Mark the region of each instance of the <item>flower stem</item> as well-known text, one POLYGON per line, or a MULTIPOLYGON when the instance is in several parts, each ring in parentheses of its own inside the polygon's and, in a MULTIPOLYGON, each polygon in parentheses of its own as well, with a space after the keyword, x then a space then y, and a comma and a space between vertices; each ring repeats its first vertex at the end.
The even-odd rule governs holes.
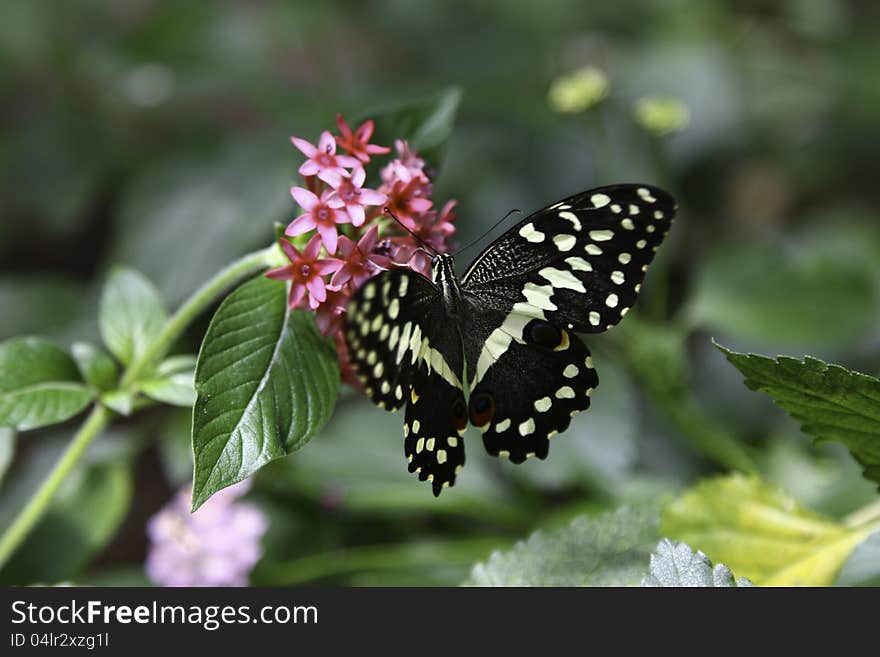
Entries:
MULTIPOLYGON (((124 389, 136 383, 141 375, 159 361, 192 321, 214 303, 230 287, 242 279, 274 263, 278 256, 278 246, 272 246, 247 255, 234 262, 219 272, 189 297, 167 321, 161 331, 139 358, 131 363, 120 379, 119 387, 124 389)), ((96 404, 50 473, 27 503, 0 537, 0 569, 5 564, 43 515, 63 481, 80 460, 88 447, 112 419, 112 414, 106 407, 96 404)))
POLYGON ((53 469, 24 508, 18 514, 0 539, 0 568, 4 564, 42 516, 58 488, 74 466, 78 463, 88 446, 107 424, 110 417, 110 411, 98 403, 94 407, 53 469))

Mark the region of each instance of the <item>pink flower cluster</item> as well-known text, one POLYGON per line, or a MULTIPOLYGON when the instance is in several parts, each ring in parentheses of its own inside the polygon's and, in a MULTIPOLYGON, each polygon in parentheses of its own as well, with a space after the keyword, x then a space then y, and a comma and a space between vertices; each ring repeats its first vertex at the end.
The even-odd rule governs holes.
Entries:
POLYGON ((291 194, 303 212, 286 227, 285 234, 304 244, 301 250, 288 240, 282 238, 281 245, 291 264, 267 272, 270 278, 290 281, 289 306, 315 311, 318 326, 322 333, 333 337, 336 343, 344 382, 355 384, 356 380, 351 371, 341 331, 346 306, 354 291, 379 272, 394 267, 408 267, 427 276, 430 270, 430 256, 412 233, 437 252, 447 252, 454 231, 454 200, 447 202, 438 214, 431 198, 432 186, 423 161, 403 140, 395 140, 397 155, 381 169, 381 183, 376 189, 366 188, 366 166, 374 155, 390 154, 390 148, 369 143, 374 130, 374 122, 370 119, 353 131, 340 115, 336 118, 339 136, 325 130, 316 145, 297 137, 292 137, 292 143, 308 158, 299 169, 305 185, 291 187, 291 194), (407 230, 389 217, 386 209, 405 225, 407 230))

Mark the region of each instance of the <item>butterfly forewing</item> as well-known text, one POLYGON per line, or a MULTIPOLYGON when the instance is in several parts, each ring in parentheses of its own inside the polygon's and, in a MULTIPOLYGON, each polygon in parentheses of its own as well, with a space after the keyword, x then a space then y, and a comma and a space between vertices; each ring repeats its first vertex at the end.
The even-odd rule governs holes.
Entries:
POLYGON ((595 189, 570 197, 530 215, 500 237, 479 256, 463 277, 463 289, 484 298, 499 310, 515 311, 580 332, 600 332, 618 323, 635 302, 647 269, 668 230, 676 208, 673 200, 665 191, 646 185, 616 185, 595 189))

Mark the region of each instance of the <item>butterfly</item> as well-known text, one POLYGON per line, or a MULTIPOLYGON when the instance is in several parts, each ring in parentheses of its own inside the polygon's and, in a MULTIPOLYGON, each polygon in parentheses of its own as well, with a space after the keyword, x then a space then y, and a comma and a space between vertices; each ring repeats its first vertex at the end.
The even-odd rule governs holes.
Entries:
POLYGON ((588 348, 576 333, 599 333, 617 324, 636 302, 646 270, 668 230, 676 210, 674 198, 659 188, 642 184, 621 184, 597 188, 571 196, 529 215, 492 242, 458 278, 452 255, 438 254, 432 259, 432 280, 408 269, 390 269, 363 283, 348 304, 344 330, 350 361, 372 402, 392 412, 406 406, 403 431, 409 471, 432 483, 434 496, 453 484, 465 461, 463 435, 469 423, 480 429, 487 453, 519 463, 530 457, 547 458, 551 438, 568 428, 572 416, 587 409, 598 380, 588 348))

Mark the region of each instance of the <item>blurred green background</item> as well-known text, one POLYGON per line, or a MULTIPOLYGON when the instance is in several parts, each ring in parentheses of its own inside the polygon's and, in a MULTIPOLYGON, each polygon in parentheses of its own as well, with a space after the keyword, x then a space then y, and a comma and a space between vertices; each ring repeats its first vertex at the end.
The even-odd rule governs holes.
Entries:
MULTIPOLYGON (((741 351, 816 357, 872 374, 880 372, 880 189, 876 182, 880 137, 880 4, 866 0, 535 2, 287 2, 263 0, 201 3, 143 0, 58 2, 6 1, 0 11, 0 164, 0 339, 25 334, 97 342, 96 302, 103 278, 113 264, 133 265, 154 281, 172 306, 234 257, 272 241, 272 225, 296 216, 288 191, 302 158, 288 140, 294 134, 313 141, 339 111, 354 120, 384 106, 460 88, 463 100, 435 185, 437 204, 458 198, 459 240, 466 243, 514 207, 529 211, 594 185, 641 181, 665 186, 680 200, 680 216, 647 280, 638 309, 617 331, 590 340, 601 381, 590 412, 578 417, 545 460, 514 466, 485 457, 477 433, 469 434, 468 464, 455 487, 436 500, 404 467, 400 415, 386 414, 345 390, 330 425, 300 452, 260 471, 250 495, 272 521, 253 584, 458 584, 477 561, 542 527, 629 501, 661 496, 744 462, 815 509, 837 516, 852 510, 874 494, 842 448, 813 446, 786 415, 742 386, 742 378, 711 345, 710 337, 741 351), (607 95, 583 111, 561 112, 548 93, 556 80, 586 66, 607 84, 607 95), (672 103, 672 124, 645 119, 672 103)), ((191 477, 188 412, 163 407, 120 422, 100 440, 1 578, 1 582, 144 583, 145 523, 191 477)), ((21 435, 0 431, 0 526, 5 526, 75 429, 75 422, 21 435)), ((177 351, 195 353, 208 316, 187 335, 177 351)))

